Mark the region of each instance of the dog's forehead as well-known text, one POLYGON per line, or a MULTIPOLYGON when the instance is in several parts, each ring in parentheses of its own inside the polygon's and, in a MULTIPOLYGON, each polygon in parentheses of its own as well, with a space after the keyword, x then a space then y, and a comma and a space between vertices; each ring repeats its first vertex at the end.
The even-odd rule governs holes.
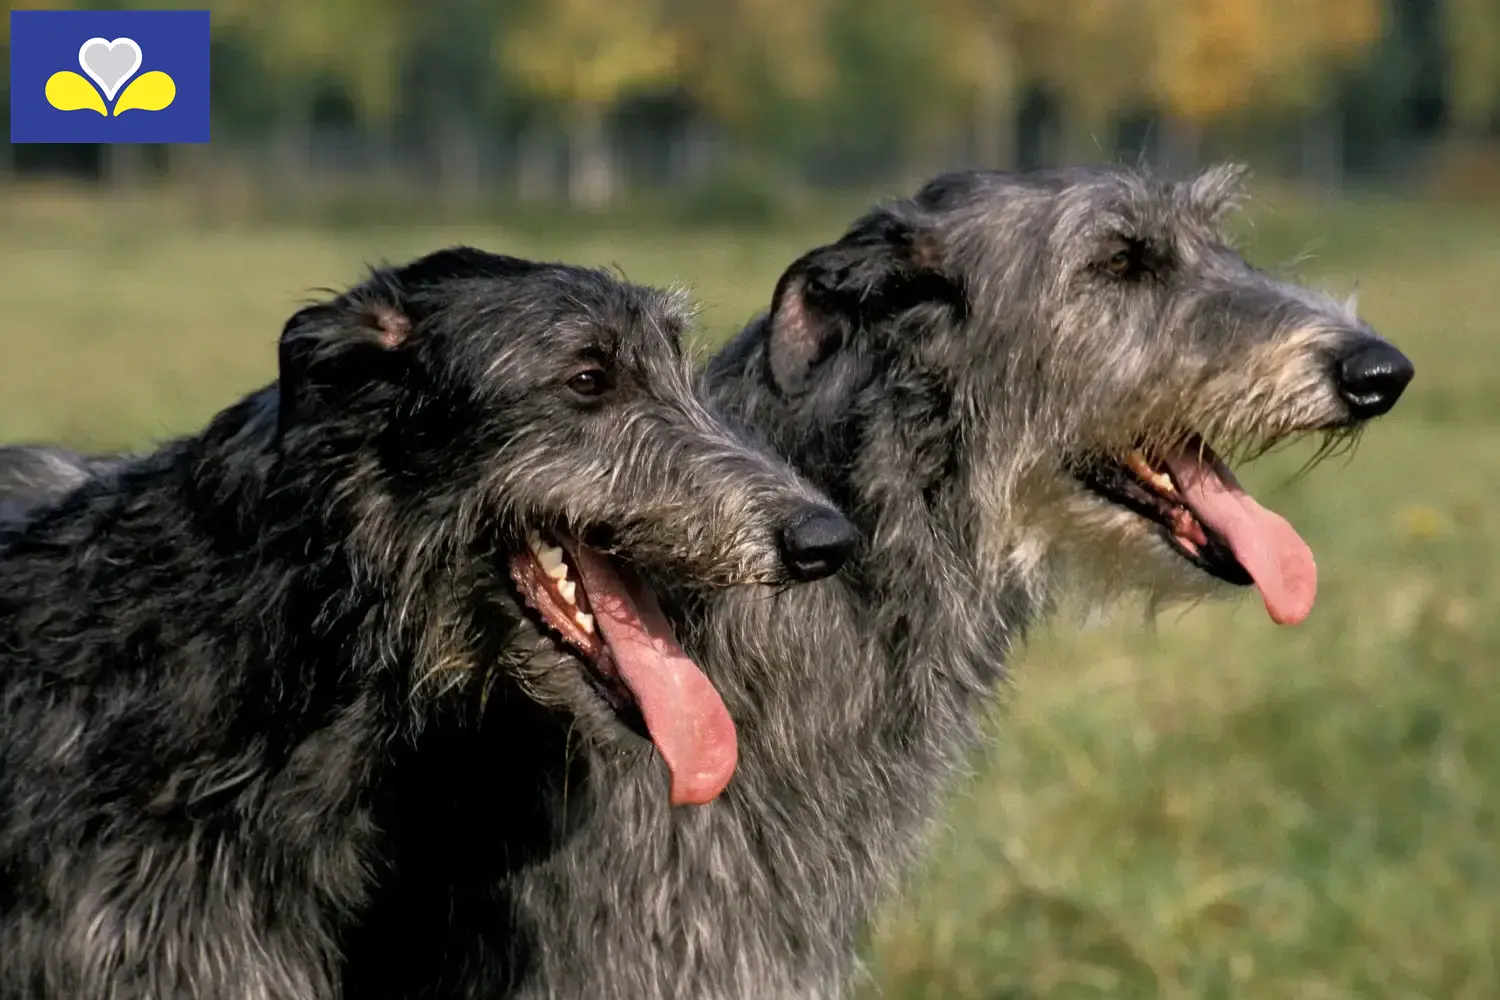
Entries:
POLYGON ((675 356, 679 351, 683 335, 692 321, 687 297, 678 290, 667 290, 631 285, 623 285, 619 296, 610 309, 594 316, 594 323, 603 336, 609 337, 618 361, 645 364, 657 359, 675 356))
POLYGON ((1174 179, 1119 165, 1076 166, 1024 173, 976 171, 939 176, 921 189, 911 203, 947 230, 980 228, 1029 231, 1034 237, 1039 229, 1074 239, 1094 234, 1120 232, 1195 235, 1216 231, 1224 215, 1244 199, 1246 170, 1237 164, 1221 164, 1188 179, 1174 179))
POLYGON ((1111 240, 1124 238, 1187 250, 1221 238, 1217 217, 1222 205, 1217 199, 1203 201, 1191 182, 1174 182, 1132 174, 1098 176, 1086 183, 1062 187, 1057 193, 1047 242, 1059 257, 1070 258, 1095 254, 1111 240))
POLYGON ((554 288, 548 301, 529 312, 543 327, 544 335, 532 341, 538 353, 587 352, 602 354, 619 364, 648 364, 658 359, 677 356, 682 335, 691 320, 686 298, 674 292, 626 284, 607 278, 605 283, 582 282, 573 287, 554 288))
POLYGON ((602 270, 561 264, 537 265, 529 272, 502 276, 468 276, 424 288, 419 295, 438 311, 476 314, 488 317, 507 316, 527 326, 536 322, 557 327, 561 331, 621 331, 644 325, 679 331, 691 316, 688 300, 679 292, 629 284, 602 270))

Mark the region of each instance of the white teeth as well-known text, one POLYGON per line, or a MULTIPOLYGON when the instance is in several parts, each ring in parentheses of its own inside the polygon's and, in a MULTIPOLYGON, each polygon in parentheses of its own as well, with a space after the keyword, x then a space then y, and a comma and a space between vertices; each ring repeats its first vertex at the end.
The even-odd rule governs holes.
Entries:
MULTIPOLYGON (((529 542, 536 559, 546 575, 553 580, 557 590, 567 603, 574 604, 577 584, 569 578, 569 568, 563 548, 544 543, 537 534, 532 533, 529 542)), ((585 630, 592 632, 593 626, 592 616, 585 616, 580 611, 578 622, 585 630)))
POLYGON ((1138 451, 1133 451, 1127 456, 1126 465, 1142 479, 1151 484, 1160 492, 1168 496, 1175 495, 1177 491, 1173 480, 1167 472, 1158 472, 1150 466, 1143 455, 1138 451))
POLYGON ((539 555, 545 546, 543 544, 538 533, 534 531, 528 532, 528 543, 533 552, 539 555))
POLYGON ((568 573, 562 549, 554 546, 543 546, 536 551, 537 559, 546 573, 555 579, 561 580, 566 577, 568 573))
POLYGON ((580 611, 575 613, 575 622, 587 633, 593 634, 594 630, 594 616, 580 611))

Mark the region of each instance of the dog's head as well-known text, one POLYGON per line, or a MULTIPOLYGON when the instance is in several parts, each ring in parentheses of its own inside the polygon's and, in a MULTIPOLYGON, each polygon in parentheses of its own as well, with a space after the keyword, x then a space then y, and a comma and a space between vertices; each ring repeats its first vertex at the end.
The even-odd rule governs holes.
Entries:
POLYGON ((836 571, 858 540, 852 527, 821 495, 706 410, 679 341, 689 317, 683 296, 623 282, 600 271, 454 248, 378 272, 356 289, 294 315, 282 337, 280 438, 283 451, 315 462, 337 455, 343 479, 333 492, 344 502, 361 549, 404 588, 407 602, 457 588, 476 612, 445 622, 427 669, 508 664, 494 676, 573 716, 598 738, 614 740, 644 726, 672 770, 674 800, 699 801, 717 794, 732 773, 736 756, 733 725, 712 685, 680 649, 641 570, 670 573, 700 585, 783 584, 819 579, 836 571), (500 636, 486 617, 497 603, 510 629, 500 636))
POLYGON ((1168 182, 1122 168, 1098 167, 1022 175, 970 172, 939 177, 911 199, 883 207, 862 219, 839 241, 806 253, 783 274, 762 330, 726 355, 726 365, 744 364, 758 350, 763 377, 781 398, 784 415, 761 414, 769 422, 850 433, 839 411, 866 416, 886 407, 890 438, 904 438, 931 497, 955 489, 973 501, 977 554, 1002 571, 1045 582, 1064 572, 1106 592, 1139 587, 1161 599, 1217 593, 1224 585, 1257 583, 1276 621, 1299 621, 1311 607, 1316 577, 1311 555, 1291 527, 1248 497, 1219 456, 1248 458, 1299 434, 1322 434, 1334 445, 1395 404, 1412 375, 1412 364, 1342 305, 1254 268, 1226 243, 1219 224, 1239 192, 1240 171, 1222 167, 1185 182, 1168 182))

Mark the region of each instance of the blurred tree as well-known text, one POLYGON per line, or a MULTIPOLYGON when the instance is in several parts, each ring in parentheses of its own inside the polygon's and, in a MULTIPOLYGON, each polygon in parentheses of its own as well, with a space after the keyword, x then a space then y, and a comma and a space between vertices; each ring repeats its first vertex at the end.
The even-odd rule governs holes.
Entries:
POLYGON ((560 106, 569 138, 569 197, 575 204, 598 207, 613 196, 614 173, 604 130, 605 114, 623 98, 635 92, 664 85, 672 79, 677 64, 678 46, 664 19, 665 12, 659 0, 536 0, 512 28, 499 34, 495 54, 506 71, 535 94, 560 106))
POLYGON ((482 196, 482 137, 500 123, 506 104, 502 75, 496 71, 492 49, 508 6, 488 0, 429 0, 426 16, 417 19, 412 36, 406 40, 401 77, 401 107, 398 119, 398 136, 424 152, 425 175, 432 178, 439 197, 460 204, 482 196))
POLYGON ((1113 114, 1139 104, 1148 91, 1150 64, 1157 28, 1151 0, 1076 0, 1070 4, 1050 0, 1008 0, 1012 22, 1012 43, 1025 75, 1058 100, 1065 113, 1064 159, 1112 154, 1112 149, 1100 149, 1097 139, 1113 114))
POLYGON ((780 102, 787 100, 810 102, 826 97, 837 71, 830 51, 828 27, 835 0, 664 0, 674 46, 676 79, 702 112, 727 129, 746 135, 764 134, 780 102))
POLYGON ((1050 0, 935 0, 949 28, 944 45, 949 74, 965 82, 973 111, 971 124, 976 154, 983 162, 1006 164, 1015 157, 1011 149, 1018 98, 1024 85, 1041 89, 1060 109, 1065 120, 1069 156, 1097 154, 1100 150, 1084 148, 1114 113, 1139 101, 1146 85, 1153 24, 1148 0, 1075 0, 1066 4, 1050 0))
POLYGON ((1487 131, 1500 124, 1500 3, 1495 0, 1448 0, 1446 11, 1449 49, 1451 55, 1450 84, 1455 117, 1464 125, 1487 131))
POLYGON ((943 58, 938 68, 968 108, 968 121, 966 125, 974 158, 984 167, 998 169, 1014 166, 1015 103, 1022 79, 1022 61, 1015 48, 1017 29, 1014 5, 1003 0, 936 0, 931 9, 939 16, 944 31, 940 43, 943 58))
POLYGON ((800 99, 784 93, 762 94, 764 116, 774 111, 776 151, 807 164, 814 179, 835 184, 867 184, 885 179, 894 165, 906 165, 915 155, 925 168, 947 165, 953 134, 967 124, 967 88, 952 70, 947 55, 948 25, 935 5, 913 4, 908 0, 840 0, 829 8, 824 27, 827 50, 824 57, 834 69, 827 82, 815 85, 816 100, 800 99))
MULTIPOLYGON (((412 0, 215 0, 212 10, 216 30, 235 34, 252 42, 272 74, 290 74, 308 81, 321 77, 337 85, 362 120, 380 122, 388 120, 398 103, 400 71, 406 44, 424 9, 412 0)), ((148 0, 140 6, 163 7, 159 0, 148 0)))
MULTIPOLYGON (((489 137, 522 130, 522 175, 566 179, 573 202, 598 205, 613 196, 622 149, 604 133, 622 105, 657 107, 650 137, 636 118, 637 148, 672 149, 660 171, 699 180, 726 164, 769 186, 783 183, 774 168, 785 165, 827 182, 879 182, 919 162, 925 172, 963 154, 989 167, 1014 164, 1018 134, 1033 134, 1039 163, 1114 155, 1121 122, 1135 144, 1196 160, 1200 138, 1233 138, 1250 157, 1299 138, 1304 161, 1326 177, 1341 174, 1355 147, 1378 152, 1386 137, 1410 134, 1410 144, 1429 142, 1445 124, 1449 100, 1460 124, 1484 133, 1500 127, 1500 0, 598 0, 294 0, 94 0, 88 7, 212 7, 215 27, 214 111, 226 137, 273 139, 289 159, 307 149, 354 149, 362 171, 389 147, 392 171, 408 169, 415 151, 436 167, 439 189, 461 199, 479 196, 489 137), (352 132, 391 128, 390 144, 313 143, 312 131, 352 132), (746 158, 725 164, 726 139, 746 158), (566 146, 569 170, 556 169, 566 146)), ((71 0, 14 0, 8 7, 71 7, 71 0)), ((9 19, 0 19, 0 48, 7 43, 9 19)), ((1369 151, 1366 169, 1385 169, 1369 151)))
POLYGON ((1151 84, 1156 98, 1166 112, 1195 132, 1213 120, 1249 110, 1304 115, 1330 105, 1340 76, 1380 37, 1382 0, 1150 0, 1156 38, 1151 84))

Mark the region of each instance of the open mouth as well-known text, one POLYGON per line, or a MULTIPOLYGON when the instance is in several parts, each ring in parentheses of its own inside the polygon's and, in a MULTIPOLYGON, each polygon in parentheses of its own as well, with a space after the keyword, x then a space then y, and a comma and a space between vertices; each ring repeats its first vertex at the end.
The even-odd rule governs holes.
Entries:
POLYGON ((511 557, 510 573, 524 600, 580 664, 583 674, 606 703, 626 720, 638 711, 651 739, 670 771, 672 804, 700 804, 713 800, 727 785, 737 765, 737 736, 732 719, 713 685, 679 646, 652 590, 625 561, 560 534, 545 536, 538 532, 529 536, 527 549, 511 557))
POLYGON ((1232 584, 1258 586, 1270 617, 1279 624, 1296 624, 1310 612, 1316 593, 1316 567, 1311 550, 1286 520, 1257 503, 1238 483, 1233 473, 1201 438, 1190 434, 1180 445, 1155 455, 1135 448, 1122 459, 1099 458, 1076 472, 1076 477, 1094 493, 1158 525, 1163 538, 1182 557, 1206 573, 1232 584))

